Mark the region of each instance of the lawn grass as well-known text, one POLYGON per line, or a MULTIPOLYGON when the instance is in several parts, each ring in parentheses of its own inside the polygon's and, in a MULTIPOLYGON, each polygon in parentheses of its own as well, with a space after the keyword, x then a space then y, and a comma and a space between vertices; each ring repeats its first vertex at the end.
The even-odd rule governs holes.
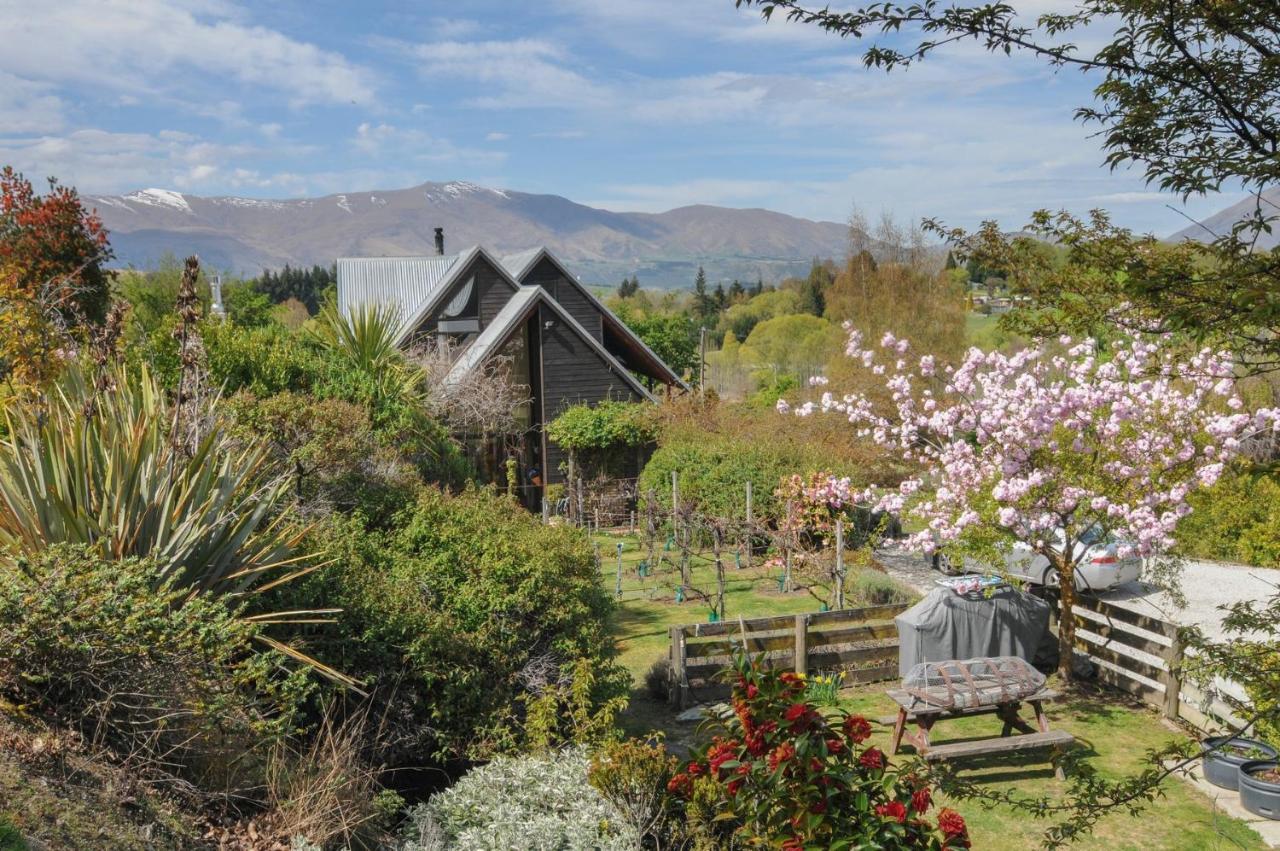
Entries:
MULTIPOLYGON (((631 736, 661 730, 674 751, 681 752, 697 738, 696 724, 678 723, 666 703, 647 696, 643 678, 655 659, 667 656, 669 626, 707 621, 708 604, 694 599, 676 605, 673 598, 678 575, 670 561, 679 557, 673 549, 658 575, 640 580, 634 566, 646 556, 641 543, 632 536, 597 535, 602 557, 602 582, 611 593, 615 590, 617 568, 616 543, 623 542, 623 594, 611 627, 620 647, 620 660, 632 674, 634 686, 631 704, 620 721, 631 736)), ((1210 802, 1175 777, 1164 783, 1163 795, 1136 818, 1119 813, 1100 822, 1092 836, 1073 847, 1111 851, 1210 851, 1265 848, 1260 838, 1241 822, 1214 813, 1210 802)), ((1066 692, 1069 696, 1047 708, 1052 728, 1073 732, 1089 763, 1104 777, 1117 778, 1142 768, 1145 754, 1182 735, 1163 726, 1155 712, 1107 690, 1085 689, 1066 692)), ((806 592, 782 594, 777 591, 776 573, 761 566, 737 570, 731 552, 725 560, 727 576, 727 617, 733 619, 817 611, 819 602, 806 592)), ((1008 851, 1037 848, 1047 824, 1003 805, 989 810, 973 802, 954 803, 971 824, 975 850, 1008 851)), ((1036 755, 1010 755, 966 764, 964 775, 997 791, 1013 791, 1026 796, 1062 794, 1067 784, 1054 778, 1051 765, 1036 755)), ((892 714, 895 706, 883 692, 884 683, 844 690, 842 707, 874 719, 892 714)), ((999 734, 999 721, 992 716, 940 722, 933 738, 938 742, 999 734)), ((692 585, 714 592, 714 568, 700 561, 693 566, 692 585)), ((876 725, 874 740, 887 749, 890 729, 876 725)), ((908 759, 909 747, 899 759, 908 759)))

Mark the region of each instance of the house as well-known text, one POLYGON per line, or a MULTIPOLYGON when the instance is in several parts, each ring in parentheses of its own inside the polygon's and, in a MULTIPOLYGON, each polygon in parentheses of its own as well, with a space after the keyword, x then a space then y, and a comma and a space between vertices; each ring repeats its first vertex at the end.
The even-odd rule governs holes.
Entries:
POLYGON ((337 262, 338 307, 346 316, 363 306, 391 309, 399 319, 397 344, 407 349, 446 338, 458 353, 445 381, 457 381, 498 355, 508 360, 514 381, 527 387, 531 402, 520 412, 521 434, 495 437, 462 436, 474 461, 485 477, 501 481, 507 458, 515 457, 521 470, 522 489, 529 507, 538 506, 542 493, 536 482, 555 483, 565 481, 564 456, 558 447, 548 442, 543 427, 571 405, 605 400, 656 401, 656 394, 685 386, 680 377, 612 313, 545 247, 499 258, 477 245, 452 256, 443 254, 443 233, 436 229, 436 256, 339 258, 337 262))

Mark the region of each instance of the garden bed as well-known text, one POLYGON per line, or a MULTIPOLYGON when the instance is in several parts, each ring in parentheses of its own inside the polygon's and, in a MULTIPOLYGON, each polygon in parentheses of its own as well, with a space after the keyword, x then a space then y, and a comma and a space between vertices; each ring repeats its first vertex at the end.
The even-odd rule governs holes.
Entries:
MULTIPOLYGON (((673 583, 671 574, 637 579, 633 567, 643 556, 635 538, 602 536, 602 580, 611 591, 617 576, 613 543, 624 541, 623 597, 611 628, 620 645, 622 663, 632 672, 634 686, 631 705, 622 719, 630 733, 665 730, 668 744, 678 753, 694 738, 697 722, 678 722, 665 701, 653 700, 644 689, 645 675, 654 661, 666 656, 670 626, 706 620, 707 606, 693 599, 681 604, 656 600, 659 590, 673 583)), ((1263 850, 1269 846, 1242 821, 1215 813, 1212 803, 1185 785, 1170 781, 1144 817, 1130 818, 1120 813, 1099 823, 1088 847, 1153 851, 1185 851, 1225 847, 1263 850)), ((1103 775, 1114 779, 1142 768, 1145 751, 1158 748, 1177 735, 1160 723, 1157 713, 1105 688, 1067 693, 1060 702, 1047 708, 1051 727, 1072 733, 1089 748, 1084 758, 1103 775)), ((727 561, 727 618, 794 614, 816 610, 818 602, 808 594, 781 595, 764 593, 771 574, 762 566, 736 570, 730 557, 727 561)), ((952 803, 963 812, 970 824, 974 847, 990 851, 1017 851, 1038 847, 1047 824, 1003 806, 988 811, 973 803, 952 803)), ((1038 756, 1009 756, 966 764, 964 774, 994 791, 1008 791, 1027 796, 1064 793, 1067 787, 1038 756)), ((880 685, 847 688, 842 694, 844 707, 871 717, 881 717, 896 709, 880 685)), ((958 719, 947 731, 948 737, 990 736, 995 719, 958 719)), ((693 568, 693 584, 710 589, 715 586, 712 567, 700 565, 693 568)), ((887 748, 892 730, 877 726, 873 739, 887 748)))

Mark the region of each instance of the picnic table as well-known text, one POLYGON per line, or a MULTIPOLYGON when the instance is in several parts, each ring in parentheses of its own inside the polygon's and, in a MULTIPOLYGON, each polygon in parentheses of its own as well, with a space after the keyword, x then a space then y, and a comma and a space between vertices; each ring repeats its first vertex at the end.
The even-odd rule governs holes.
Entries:
MULTIPOLYGON (((1018 699, 965 707, 941 707, 931 705, 904 690, 892 689, 886 693, 899 705, 897 715, 882 719, 881 724, 894 725, 891 754, 896 754, 903 740, 914 746, 918 754, 928 762, 1038 749, 1052 749, 1059 751, 1074 742, 1073 735, 1065 731, 1050 731, 1042 704, 1058 697, 1058 692, 1044 687, 1037 692, 1018 699), (930 733, 937 722, 944 719, 994 714, 1004 723, 999 737, 935 745, 930 742, 930 733), (1019 715, 1023 701, 1033 708, 1036 727, 1032 726, 1019 715), (914 724, 916 729, 909 729, 908 724, 914 724)), ((1056 766, 1055 773, 1060 780, 1064 776, 1061 766, 1056 766)))

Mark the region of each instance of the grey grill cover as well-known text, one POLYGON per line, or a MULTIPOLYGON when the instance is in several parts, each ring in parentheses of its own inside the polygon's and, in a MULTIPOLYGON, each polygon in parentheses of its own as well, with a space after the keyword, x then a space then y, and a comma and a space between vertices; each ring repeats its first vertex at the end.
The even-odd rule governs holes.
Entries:
POLYGON ((1004 586, 995 590, 989 599, 980 594, 960 595, 947 588, 937 588, 914 606, 895 618, 900 642, 899 671, 904 678, 916 664, 983 657, 1015 656, 1033 663, 1037 649, 1048 632, 1049 604, 1029 594, 1004 586))

